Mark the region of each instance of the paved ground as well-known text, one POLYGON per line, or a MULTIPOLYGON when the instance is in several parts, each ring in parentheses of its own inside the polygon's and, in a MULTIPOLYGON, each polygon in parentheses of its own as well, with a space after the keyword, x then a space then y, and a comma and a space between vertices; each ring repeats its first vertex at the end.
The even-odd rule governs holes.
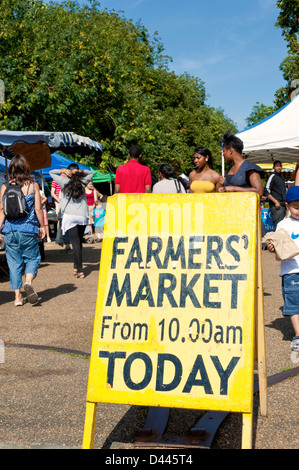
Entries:
MULTIPOLYGON (((7 277, 0 270, 0 339, 5 340, 5 363, 0 365, 0 449, 46 448, 81 448, 84 426, 86 395, 90 353, 100 260, 100 244, 84 245, 84 257, 87 277, 83 280, 74 278, 72 272, 72 254, 66 253, 59 246, 53 244, 46 246, 46 258, 40 268, 35 287, 42 300, 38 306, 25 305, 19 308, 15 308, 7 277)), ((268 388, 269 417, 260 417, 258 397, 254 400, 254 449, 298 449, 298 389, 299 375, 268 388)), ((289 322, 281 316, 282 301, 279 274, 279 264, 271 254, 264 251, 263 256, 267 374, 271 375, 299 365, 290 362, 290 343, 293 334, 289 322)), ((144 423, 147 411, 145 407, 121 405, 101 404, 98 407, 94 447, 107 449, 132 448, 137 431, 144 423)), ((230 449, 241 448, 241 418, 239 414, 229 414, 216 437, 213 448, 230 449)), ((172 409, 167 432, 183 432, 200 417, 200 412, 172 409)))

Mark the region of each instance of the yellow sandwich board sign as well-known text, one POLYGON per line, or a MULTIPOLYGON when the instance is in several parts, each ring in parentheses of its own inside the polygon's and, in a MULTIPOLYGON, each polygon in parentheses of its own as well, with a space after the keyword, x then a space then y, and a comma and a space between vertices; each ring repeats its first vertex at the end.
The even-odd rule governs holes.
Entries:
POLYGON ((259 217, 259 199, 255 193, 215 193, 211 194, 181 194, 115 195, 108 200, 97 299, 87 396, 86 418, 83 447, 91 447, 95 422, 96 404, 100 402, 111 403, 242 412, 245 422, 252 419, 254 342, 257 271, 257 229, 259 217))

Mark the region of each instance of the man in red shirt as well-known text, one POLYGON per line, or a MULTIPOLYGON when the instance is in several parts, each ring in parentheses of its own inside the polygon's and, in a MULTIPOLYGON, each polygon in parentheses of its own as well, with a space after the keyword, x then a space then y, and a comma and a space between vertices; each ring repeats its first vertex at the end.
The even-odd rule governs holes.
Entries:
POLYGON ((151 191, 152 180, 150 170, 148 167, 139 163, 139 160, 141 156, 141 149, 136 145, 132 145, 129 151, 129 162, 117 168, 116 172, 115 181, 115 193, 150 193, 151 191))

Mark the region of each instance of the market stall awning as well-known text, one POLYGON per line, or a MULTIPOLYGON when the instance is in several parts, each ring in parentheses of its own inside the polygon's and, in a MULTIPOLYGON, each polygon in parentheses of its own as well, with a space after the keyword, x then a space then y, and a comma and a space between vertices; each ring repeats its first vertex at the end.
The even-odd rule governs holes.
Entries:
MULTIPOLYGON (((99 183, 112 182, 115 178, 115 174, 110 172, 106 173, 102 172, 100 168, 94 165, 86 166, 71 159, 57 153, 51 154, 50 166, 46 168, 41 168, 37 169, 42 176, 46 181, 50 181, 51 179, 49 172, 54 169, 66 168, 72 163, 77 163, 80 170, 90 170, 94 172, 93 183, 99 183)), ((5 158, 0 156, 0 174, 6 174, 6 165, 5 158)), ((11 160, 7 159, 7 168, 9 165, 10 161, 11 160)))
POLYGON ((93 140, 88 137, 84 137, 71 132, 53 132, 27 131, 0 131, 0 143, 2 146, 9 147, 18 142, 24 142, 30 144, 34 144, 41 141, 46 143, 49 147, 51 153, 60 150, 66 153, 71 153, 77 151, 80 147, 80 152, 84 154, 94 152, 98 152, 102 153, 102 147, 100 143, 93 140))
MULTIPOLYGON (((49 167, 40 169, 39 170, 43 177, 47 181, 51 179, 49 172, 54 169, 66 168, 72 163, 74 163, 74 161, 68 158, 57 153, 53 153, 51 156, 51 163, 49 167)), ((95 165, 91 165, 87 166, 80 163, 76 162, 81 170, 89 170, 93 171, 94 175, 92 179, 93 183, 102 183, 107 182, 114 181, 115 177, 114 173, 105 173, 101 172, 100 168, 96 167, 95 165)))
POLYGON ((111 182, 115 180, 115 174, 110 172, 104 173, 101 170, 101 169, 93 165, 90 165, 89 167, 94 173, 93 179, 93 183, 100 183, 111 182))
POLYGON ((255 163, 272 163, 276 160, 286 163, 295 162, 299 161, 299 96, 296 97, 269 117, 252 126, 247 129, 236 134, 243 142, 244 146, 243 155, 249 160, 255 163))
POLYGON ((51 156, 50 164, 48 167, 44 168, 39 168, 38 170, 46 181, 52 180, 51 179, 49 172, 52 170, 57 169, 67 168, 70 164, 75 163, 79 164, 78 165, 80 170, 88 170, 90 169, 86 166, 81 164, 71 159, 61 155, 57 153, 52 153, 51 156))
MULTIPOLYGON (((291 171, 290 172, 295 170, 296 166, 296 163, 282 163, 282 171, 287 172, 291 171)), ((274 171, 273 167, 273 163, 257 163, 263 170, 267 172, 274 171)))
POLYGON ((92 153, 102 154, 102 147, 100 143, 93 140, 88 137, 81 136, 71 132, 57 132, 25 131, 6 131, 0 131, 0 144, 5 151, 14 153, 21 153, 25 156, 29 163, 32 171, 37 169, 49 167, 51 160, 50 155, 59 150, 67 154, 79 153, 85 155, 92 153))

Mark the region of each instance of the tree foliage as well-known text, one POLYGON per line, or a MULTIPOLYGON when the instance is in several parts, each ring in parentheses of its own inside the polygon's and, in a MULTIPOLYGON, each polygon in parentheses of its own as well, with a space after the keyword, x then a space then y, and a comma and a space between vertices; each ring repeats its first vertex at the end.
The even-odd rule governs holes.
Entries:
POLYGON ((286 38, 290 38, 298 35, 299 25, 299 6, 297 0, 279 0, 276 5, 280 10, 280 12, 275 26, 282 28, 282 35, 286 38))
POLYGON ((258 102, 253 106, 253 108, 251 114, 246 119, 246 120, 248 126, 254 125, 254 124, 263 120, 269 116, 274 112, 274 106, 267 106, 262 103, 258 102))
POLYGON ((282 71, 283 77, 286 82, 286 86, 276 91, 275 96, 275 107, 278 109, 292 99, 296 92, 296 88, 299 88, 299 34, 299 4, 298 0, 279 0, 277 3, 280 12, 275 26, 281 28, 283 36, 287 43, 288 53, 287 57, 282 62, 280 65, 280 70, 282 71))
MULTIPOLYGON (((5 102, 0 105, 0 129, 16 130, 72 131, 102 142, 104 150, 100 164, 102 168, 112 170, 125 161, 130 144, 136 143, 142 147, 144 161, 155 172, 159 164, 166 161, 175 166, 179 171, 188 172, 192 167, 192 150, 199 145, 206 145, 216 156, 219 152, 219 137, 227 130, 236 131, 235 125, 221 110, 208 107, 205 103, 206 98, 204 82, 187 74, 178 76, 167 69, 171 59, 163 54, 163 46, 156 32, 152 38, 141 23, 134 24, 115 11, 102 10, 98 2, 90 1, 88 5, 80 6, 77 2, 51 3, 46 5, 40 0, 1 0, 0 51, 0 77, 5 83, 5 102)), ((92 156, 89 163, 97 163, 92 156)))
POLYGON ((253 124, 266 117, 267 117, 289 102, 299 91, 299 43, 298 39, 299 27, 299 0, 279 0, 276 5, 280 10, 275 26, 281 28, 282 32, 282 35, 287 42, 288 54, 282 62, 279 67, 287 84, 276 91, 273 105, 267 106, 262 103, 257 102, 250 115, 246 120, 248 124, 253 124))

